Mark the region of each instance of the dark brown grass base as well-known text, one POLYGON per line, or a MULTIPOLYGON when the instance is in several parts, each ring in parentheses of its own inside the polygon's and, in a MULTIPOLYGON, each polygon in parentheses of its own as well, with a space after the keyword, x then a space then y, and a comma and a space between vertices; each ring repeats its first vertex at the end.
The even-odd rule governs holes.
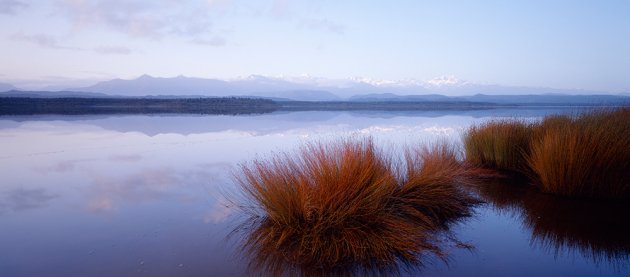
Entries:
POLYGON ((429 256, 445 258, 446 254, 439 246, 449 224, 471 213, 470 207, 478 202, 459 186, 470 171, 461 165, 454 150, 446 144, 406 151, 406 166, 397 167, 390 157, 376 148, 371 140, 365 139, 326 144, 312 144, 305 147, 297 155, 281 154, 267 160, 258 160, 242 166, 237 180, 253 207, 255 222, 246 240, 245 251, 253 253, 252 266, 277 275, 293 271, 306 275, 325 272, 344 275, 353 272, 386 272, 400 265, 417 265, 423 262, 422 257, 429 256))

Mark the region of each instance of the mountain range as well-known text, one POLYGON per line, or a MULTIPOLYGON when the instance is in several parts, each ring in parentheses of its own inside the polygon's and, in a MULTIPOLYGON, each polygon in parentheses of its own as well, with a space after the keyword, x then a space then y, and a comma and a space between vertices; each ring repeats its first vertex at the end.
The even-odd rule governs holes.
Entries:
POLYGON ((147 96, 164 98, 246 96, 267 98, 277 100, 320 101, 450 101, 459 101, 505 103, 542 103, 570 103, 594 102, 599 103, 627 101, 628 96, 614 95, 608 92, 562 89, 475 84, 450 77, 443 77, 427 81, 408 80, 404 81, 393 81, 356 78, 345 80, 334 80, 305 76, 288 78, 253 75, 249 77, 227 80, 186 77, 182 76, 166 78, 144 75, 132 80, 118 79, 103 81, 87 87, 71 88, 56 92, 38 91, 20 91, 10 84, 0 83, 0 92, 7 91, 1 95, 8 97, 141 97, 147 96))
POLYGON ((0 92, 4 92, 13 90, 17 90, 18 89, 14 86, 10 84, 4 83, 0 83, 0 92))

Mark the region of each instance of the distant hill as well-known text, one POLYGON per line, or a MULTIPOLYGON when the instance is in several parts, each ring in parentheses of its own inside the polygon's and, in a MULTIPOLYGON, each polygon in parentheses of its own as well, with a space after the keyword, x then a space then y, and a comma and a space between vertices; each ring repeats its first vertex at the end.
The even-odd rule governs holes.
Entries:
POLYGON ((349 98, 349 101, 366 102, 372 102, 393 101, 397 102, 404 101, 410 102, 425 101, 451 101, 455 98, 437 94, 415 95, 398 95, 391 93, 384 93, 382 94, 356 95, 349 98))
POLYGON ((25 98, 23 97, 32 98, 98 98, 113 97, 107 94, 87 92, 65 91, 29 91, 9 90, 11 91, 0 92, 0 97, 25 98))
POLYGON ((157 96, 161 95, 178 96, 210 96, 214 97, 235 96, 253 96, 267 98, 278 98, 294 100, 321 101, 339 100, 339 97, 329 92, 315 89, 310 89, 306 86, 285 81, 268 78, 260 76, 256 76, 246 79, 231 81, 227 81, 215 79, 191 78, 182 76, 170 78, 161 78, 144 75, 136 79, 130 80, 115 79, 110 81, 101 82, 92 86, 67 90, 74 91, 89 92, 121 96, 157 96))
POLYGON ((530 105, 535 104, 558 105, 607 105, 630 104, 630 97, 621 95, 575 95, 553 94, 541 94, 535 95, 531 94, 525 95, 492 95, 476 94, 478 95, 459 97, 464 100, 474 102, 487 102, 501 104, 513 104, 530 105))
POLYGON ((337 80, 305 76, 297 77, 269 77, 257 75, 229 80, 186 77, 182 76, 166 78, 144 75, 131 80, 117 79, 99 82, 90 86, 78 88, 71 88, 60 91, 20 91, 10 84, 0 84, 0 97, 21 97, 44 98, 67 97, 91 98, 110 97, 147 97, 157 99, 230 97, 230 96, 271 99, 277 101, 339 101, 362 102, 455 102, 488 103, 516 105, 609 105, 629 104, 629 95, 612 95, 606 92, 581 90, 475 84, 450 77, 443 77, 425 81, 408 80, 393 81, 359 78, 337 80), (1 92, 3 88, 9 91, 1 92))
POLYGON ((5 92, 7 91, 16 90, 17 88, 10 84, 4 83, 0 83, 0 92, 5 92))
POLYGON ((147 75, 143 75, 136 79, 131 80, 115 79, 108 81, 104 81, 88 87, 67 90, 72 91, 91 92, 111 95, 126 96, 170 95, 174 96, 183 95, 207 95, 209 91, 220 92, 212 95, 217 96, 227 96, 236 92, 231 88, 227 82, 220 80, 181 77, 169 78, 155 78, 147 75))
POLYGON ((476 84, 456 79, 452 77, 445 77, 422 82, 413 80, 401 81, 389 81, 360 78, 341 80, 307 77, 286 78, 282 77, 269 77, 254 75, 245 78, 226 80, 186 77, 182 76, 167 78, 155 77, 144 75, 130 80, 117 79, 100 82, 87 87, 65 89, 65 91, 90 92, 121 96, 169 96, 173 97, 188 96, 222 97, 229 96, 249 96, 273 99, 284 99, 302 101, 337 101, 341 100, 360 101, 449 101, 449 97, 468 96, 473 99, 493 96, 516 95, 549 95, 554 94, 577 95, 597 95, 606 94, 605 92, 580 90, 476 84))
POLYGON ((577 95, 555 94, 535 94, 513 95, 492 95, 478 94, 470 96, 448 96, 432 94, 428 95, 397 95, 389 93, 387 94, 375 94, 355 96, 350 98, 351 101, 364 102, 381 102, 385 101, 394 102, 416 102, 420 101, 439 102, 461 102, 486 103, 516 105, 559 105, 564 106, 589 105, 630 105, 630 96, 622 95, 577 95))

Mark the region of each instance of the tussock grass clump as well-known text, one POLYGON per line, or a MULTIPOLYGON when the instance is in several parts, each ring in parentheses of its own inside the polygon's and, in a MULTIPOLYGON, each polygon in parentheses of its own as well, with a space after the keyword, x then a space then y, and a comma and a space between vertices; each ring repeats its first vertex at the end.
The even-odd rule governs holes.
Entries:
POLYGON ((527 170, 525 157, 527 156, 530 148, 530 143, 533 132, 531 125, 517 120, 501 120, 497 121, 492 121, 476 126, 469 128, 464 137, 464 146, 467 161, 478 166, 516 173, 523 173, 527 170))
POLYGON ((438 244, 440 233, 445 232, 447 225, 456 219, 470 214, 470 207, 476 203, 475 199, 456 185, 466 172, 457 159, 456 152, 447 145, 407 151, 407 167, 397 165, 390 157, 376 148, 370 139, 348 140, 330 144, 318 143, 306 145, 297 155, 280 154, 266 160, 258 160, 241 166, 241 173, 235 177, 252 205, 256 223, 247 237, 246 250, 254 255, 252 266, 270 272, 281 273, 288 269, 283 265, 292 265, 303 274, 315 271, 344 272, 373 268, 383 270, 403 264, 421 264, 420 258, 429 254, 442 258, 446 256, 438 244))
POLYGON ((493 121, 470 128, 463 138, 467 161, 474 165, 506 172, 518 177, 526 176, 544 192, 565 196, 593 198, 626 199, 630 198, 630 107, 616 109, 592 111, 574 116, 553 115, 547 116, 540 122, 528 124, 517 121, 493 121))
POLYGON ((545 125, 543 121, 539 136, 533 139, 530 154, 527 159, 528 165, 534 173, 533 178, 535 183, 542 191, 560 195, 597 198, 612 198, 625 199, 630 198, 630 107, 617 110, 607 111, 596 111, 579 115, 569 121, 562 119, 562 124, 545 125))
POLYGON ((532 139, 536 140, 541 138, 547 131, 552 130, 558 130, 574 123, 574 119, 572 117, 565 115, 548 115, 543 118, 539 123, 532 125, 534 130, 534 134, 532 139))
POLYGON ((435 229, 443 228, 453 220, 470 215, 469 207, 476 203, 460 185, 470 184, 476 174, 476 169, 464 167, 457 157, 457 152, 453 146, 445 143, 439 143, 430 147, 426 146, 408 149, 405 154, 405 162, 406 168, 396 191, 397 203, 401 212, 415 221, 421 222, 424 226, 430 226, 435 229))

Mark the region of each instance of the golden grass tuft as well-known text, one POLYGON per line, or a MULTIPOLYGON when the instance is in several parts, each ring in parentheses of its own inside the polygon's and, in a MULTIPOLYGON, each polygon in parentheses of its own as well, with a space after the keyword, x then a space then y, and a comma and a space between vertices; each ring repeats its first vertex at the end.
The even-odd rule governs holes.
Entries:
POLYGON ((516 120, 499 120, 488 122, 468 129, 464 137, 464 147, 467 161, 478 166, 516 173, 524 173, 527 171, 525 158, 528 154, 530 147, 530 143, 533 130, 530 124, 516 120))
POLYGON ((477 170, 465 167, 457 158, 457 152, 453 146, 445 143, 439 143, 427 148, 427 146, 409 149, 405 153, 406 168, 404 177, 399 182, 399 187, 396 193, 401 212, 415 221, 421 222, 425 226, 431 226, 435 229, 441 228, 455 219, 470 215, 469 207, 475 203, 469 196, 467 191, 463 190, 461 186, 470 183, 477 170))
POLYGON ((536 123, 527 124, 519 121, 492 121, 469 129, 463 138, 467 161, 474 165, 510 173, 514 176, 526 176, 539 188, 545 192, 560 195, 574 197, 617 199, 630 199, 630 107, 624 108, 592 111, 574 116, 551 115, 536 123))
POLYGON ((438 243, 440 234, 446 231, 448 224, 464 216, 470 215, 470 208, 477 201, 458 186, 467 171, 457 159, 456 151, 450 146, 442 144, 433 147, 406 151, 406 166, 397 166, 393 159, 375 147, 371 139, 356 139, 327 144, 321 143, 310 144, 302 148, 298 155, 279 154, 268 160, 259 160, 241 166, 241 173, 236 178, 247 198, 256 210, 256 223, 246 238, 245 250, 254 255, 252 266, 278 275, 285 272, 287 263, 303 274, 318 272, 352 272, 374 268, 382 270, 404 264, 422 264, 421 257, 431 254, 442 259, 445 255, 438 243))
POLYGON ((542 124, 540 135, 533 139, 530 154, 527 159, 528 165, 532 170, 534 174, 532 178, 537 186, 544 192, 567 196, 596 198, 625 199, 630 198, 630 107, 616 110, 595 111, 579 115, 567 122, 565 118, 563 124, 554 124, 550 126, 542 124))

